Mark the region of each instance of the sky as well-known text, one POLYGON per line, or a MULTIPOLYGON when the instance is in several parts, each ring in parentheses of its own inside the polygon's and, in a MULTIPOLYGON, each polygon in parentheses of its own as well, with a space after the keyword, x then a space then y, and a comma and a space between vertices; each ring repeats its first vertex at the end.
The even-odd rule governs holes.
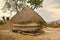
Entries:
MULTIPOLYGON (((58 20, 60 19, 60 0, 44 0, 43 5, 42 3, 43 7, 44 8, 40 8, 34 10, 47 22, 58 20)), ((9 16, 9 14, 7 15, 7 13, 4 14, 0 9, 0 20, 3 15, 7 16, 9 16)), ((1 9, 4 3, 1 2, 4 0, 0 0, 0 7, 1 9)), ((14 13, 13 14, 14 16, 14 13)))
POLYGON ((44 0, 43 4, 43 8, 38 8, 36 11, 48 22, 58 20, 60 19, 60 0, 44 0))

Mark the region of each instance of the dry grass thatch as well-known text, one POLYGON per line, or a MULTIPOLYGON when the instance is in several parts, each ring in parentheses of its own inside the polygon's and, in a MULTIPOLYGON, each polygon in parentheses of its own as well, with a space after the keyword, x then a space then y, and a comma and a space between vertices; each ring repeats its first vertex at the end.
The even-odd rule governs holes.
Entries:
POLYGON ((31 22, 35 23, 33 22, 37 23, 41 23, 39 22, 45 23, 45 20, 33 10, 31 8, 27 7, 25 7, 22 11, 22 12, 17 13, 11 20, 13 23, 22 24, 33 23, 31 22))
POLYGON ((56 28, 60 26, 59 25, 57 22, 53 22, 49 25, 56 28))

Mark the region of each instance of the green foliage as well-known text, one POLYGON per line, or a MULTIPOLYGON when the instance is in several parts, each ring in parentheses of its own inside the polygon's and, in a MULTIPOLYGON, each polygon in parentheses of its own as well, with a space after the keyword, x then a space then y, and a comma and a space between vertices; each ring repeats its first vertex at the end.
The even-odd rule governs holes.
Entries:
POLYGON ((5 4, 6 8, 11 8, 11 6, 9 2, 6 2, 5 4))
POLYGON ((42 7, 43 0, 28 0, 28 3, 31 3, 29 4, 35 8, 33 9, 40 7, 42 7))
POLYGON ((4 0, 5 2, 5 3, 2 9, 4 13, 5 12, 10 11, 11 12, 15 11, 18 12, 22 10, 27 4, 25 4, 26 2, 29 3, 30 3, 30 4, 33 8, 34 9, 40 7, 42 7, 43 0, 27 0, 29 1, 25 0, 4 0))
POLYGON ((17 12, 21 10, 21 8, 25 7, 24 6, 23 2, 27 1, 26 0, 22 1, 24 0, 5 0, 5 3, 2 9, 4 13, 5 12, 8 11, 12 12, 13 11, 17 11, 17 12))

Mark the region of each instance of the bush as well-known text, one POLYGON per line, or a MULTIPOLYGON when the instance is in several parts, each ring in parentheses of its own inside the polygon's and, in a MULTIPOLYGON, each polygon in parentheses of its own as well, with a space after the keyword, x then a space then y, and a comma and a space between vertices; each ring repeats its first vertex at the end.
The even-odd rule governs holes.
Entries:
POLYGON ((4 24, 4 23, 1 19, 0 21, 0 25, 4 24))

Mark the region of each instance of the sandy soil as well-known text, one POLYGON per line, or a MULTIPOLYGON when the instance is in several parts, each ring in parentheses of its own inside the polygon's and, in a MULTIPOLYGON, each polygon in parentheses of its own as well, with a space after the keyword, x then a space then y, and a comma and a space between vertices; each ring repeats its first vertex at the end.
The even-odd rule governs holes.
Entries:
POLYGON ((42 29, 46 32, 42 35, 37 37, 40 38, 48 39, 55 40, 60 40, 60 28, 46 28, 42 29))
POLYGON ((0 30, 0 40, 60 40, 60 28, 44 28, 43 31, 44 29, 45 33, 41 35, 33 36, 28 35, 24 35, 17 33, 15 33, 10 30, 0 30))

